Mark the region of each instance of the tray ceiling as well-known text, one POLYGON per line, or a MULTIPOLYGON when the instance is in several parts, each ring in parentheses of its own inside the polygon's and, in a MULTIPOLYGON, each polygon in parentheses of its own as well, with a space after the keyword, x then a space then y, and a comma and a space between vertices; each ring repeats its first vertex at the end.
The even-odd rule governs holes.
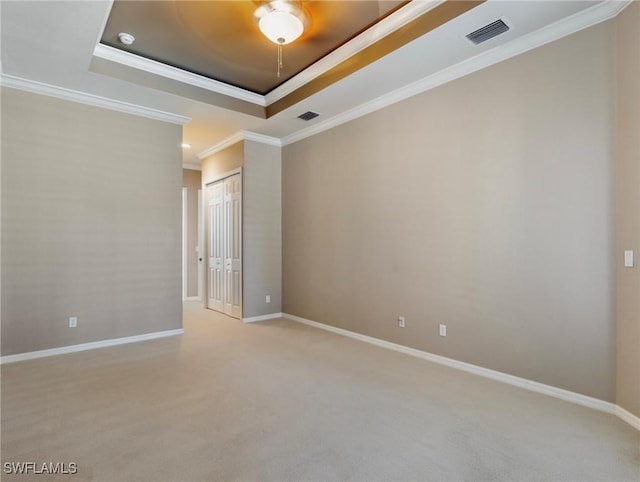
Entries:
POLYGON ((301 38, 283 48, 284 66, 281 76, 277 77, 277 47, 261 33, 254 19, 254 13, 261 1, 140 1, 116 0, 113 5, 101 40, 103 44, 219 81, 262 95, 266 94, 397 9, 408 1, 308 1, 300 2, 309 20, 308 24, 301 38), (131 33, 136 39, 134 45, 126 46, 117 39, 120 32, 131 33))
MULTIPOLYGON (((244 133, 264 142, 285 145, 320 132, 533 49, 613 17, 627 5, 628 1, 490 1, 482 2, 422 0, 406 3, 357 36, 264 96, 129 53, 100 43, 114 5, 113 0, 75 1, 52 1, 0 1, 2 54, 2 85, 162 120, 179 119, 185 122, 183 140, 192 147, 183 151, 183 162, 197 164, 201 154, 227 143, 244 133), (473 45, 464 36, 499 19, 506 19, 512 28, 507 32, 479 45, 473 45), (320 116, 307 122, 297 117, 308 110, 319 112, 320 116)), ((267 59, 269 76, 275 74, 275 47, 269 41, 267 59)), ((143 21, 154 24, 157 19, 150 13, 143 21)), ((172 46, 172 35, 166 35, 165 42, 172 46)), ((175 1, 155 2, 168 7, 175 1)), ((237 63, 248 64, 239 56, 237 63)))

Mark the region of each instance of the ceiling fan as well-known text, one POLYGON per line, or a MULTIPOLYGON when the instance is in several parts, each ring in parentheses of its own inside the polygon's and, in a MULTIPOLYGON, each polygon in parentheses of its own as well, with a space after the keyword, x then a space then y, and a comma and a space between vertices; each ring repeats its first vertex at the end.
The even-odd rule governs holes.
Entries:
POLYGON ((257 22, 260 30, 267 39, 276 44, 278 49, 277 66, 277 76, 280 77, 281 70, 283 69, 283 61, 282 46, 296 41, 303 33, 308 23, 309 15, 302 6, 301 2, 297 2, 292 0, 273 0, 262 4, 254 11, 254 18, 257 22))

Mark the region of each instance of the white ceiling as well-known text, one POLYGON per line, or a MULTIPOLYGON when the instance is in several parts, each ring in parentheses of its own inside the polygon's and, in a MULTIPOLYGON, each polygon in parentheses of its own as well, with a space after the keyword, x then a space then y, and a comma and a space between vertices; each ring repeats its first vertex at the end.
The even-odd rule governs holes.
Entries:
POLYGON ((0 37, 3 83, 10 85, 9 79, 24 79, 191 118, 184 127, 183 140, 193 146, 184 152, 183 162, 199 164, 198 154, 242 130, 273 137, 285 144, 371 111, 393 102, 461 76, 614 16, 628 2, 620 1, 489 1, 349 76, 268 119, 262 119, 92 72, 88 69, 111 6, 111 1, 3 1, 1 5, 1 33, 0 37), (511 31, 476 47, 465 40, 464 35, 497 19, 505 17, 512 27, 511 31), (319 112, 323 115, 309 123, 295 117, 308 110, 319 112))

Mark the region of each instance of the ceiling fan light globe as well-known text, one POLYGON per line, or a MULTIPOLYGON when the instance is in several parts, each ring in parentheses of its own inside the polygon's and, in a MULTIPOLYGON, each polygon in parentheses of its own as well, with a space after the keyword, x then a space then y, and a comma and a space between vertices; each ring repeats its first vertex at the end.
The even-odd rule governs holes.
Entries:
POLYGON ((292 42, 301 36, 304 30, 303 22, 296 16, 291 13, 284 11, 272 11, 261 17, 259 21, 259 27, 262 33, 271 41, 277 44, 284 45, 292 42))

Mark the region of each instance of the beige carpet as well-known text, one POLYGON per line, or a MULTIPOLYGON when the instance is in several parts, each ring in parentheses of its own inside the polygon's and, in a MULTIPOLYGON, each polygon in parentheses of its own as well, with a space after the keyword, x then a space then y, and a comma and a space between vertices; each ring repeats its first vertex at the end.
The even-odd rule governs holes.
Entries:
POLYGON ((285 320, 246 325, 189 303, 185 308, 185 336, 176 337, 2 366, 2 463, 9 462, 76 462, 79 473, 67 476, 3 476, 2 480, 91 480, 114 481, 153 480, 485 480, 534 481, 640 480, 640 433, 613 416, 468 374, 285 320))

